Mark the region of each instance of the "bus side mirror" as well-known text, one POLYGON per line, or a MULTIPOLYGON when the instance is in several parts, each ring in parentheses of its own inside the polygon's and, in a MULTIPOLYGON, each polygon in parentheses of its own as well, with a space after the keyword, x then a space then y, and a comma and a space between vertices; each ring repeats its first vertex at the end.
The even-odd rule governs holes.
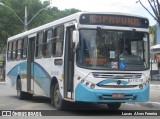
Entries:
POLYGON ((75 44, 75 48, 77 46, 79 39, 78 35, 78 31, 76 30, 74 30, 72 35, 73 39, 73 43, 75 44))

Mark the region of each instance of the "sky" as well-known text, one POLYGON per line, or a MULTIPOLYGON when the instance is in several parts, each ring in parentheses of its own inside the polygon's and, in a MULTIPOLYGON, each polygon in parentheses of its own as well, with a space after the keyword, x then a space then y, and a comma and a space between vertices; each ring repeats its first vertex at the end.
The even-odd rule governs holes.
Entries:
MULTIPOLYGON (((141 3, 137 3, 135 2, 139 0, 52 0, 52 5, 57 7, 61 10, 73 8, 78 9, 82 11, 90 11, 110 12, 120 12, 132 14, 143 16, 148 18, 150 22, 150 25, 155 25, 156 23, 156 22, 152 16, 139 4, 141 3)), ((144 5, 151 11, 152 11, 147 1, 148 0, 141 0, 144 5)))

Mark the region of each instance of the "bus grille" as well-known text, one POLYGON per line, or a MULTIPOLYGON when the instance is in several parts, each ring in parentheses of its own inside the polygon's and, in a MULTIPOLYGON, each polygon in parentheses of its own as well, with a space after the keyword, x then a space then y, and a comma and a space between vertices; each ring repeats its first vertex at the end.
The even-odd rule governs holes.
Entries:
POLYGON ((130 79, 134 78, 135 79, 136 78, 137 79, 142 77, 142 74, 140 73, 114 73, 100 72, 94 72, 92 73, 95 78, 108 78, 121 79, 130 79))
POLYGON ((139 85, 98 85, 99 87, 110 88, 134 88, 138 86, 139 85))

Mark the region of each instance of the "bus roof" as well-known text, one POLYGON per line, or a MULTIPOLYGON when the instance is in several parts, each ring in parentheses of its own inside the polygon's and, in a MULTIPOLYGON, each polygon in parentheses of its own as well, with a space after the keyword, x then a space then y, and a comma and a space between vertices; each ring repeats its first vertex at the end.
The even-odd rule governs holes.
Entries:
POLYGON ((79 18, 81 14, 101 14, 116 15, 121 15, 130 16, 144 18, 148 20, 148 18, 132 14, 125 13, 113 12, 80 12, 73 14, 66 17, 64 17, 62 18, 51 22, 38 27, 32 29, 25 32, 23 32, 14 36, 8 38, 8 42, 9 41, 23 37, 25 37, 25 36, 33 34, 38 32, 39 31, 44 30, 50 28, 54 26, 60 25, 60 24, 75 20, 78 22, 79 22, 79 18))

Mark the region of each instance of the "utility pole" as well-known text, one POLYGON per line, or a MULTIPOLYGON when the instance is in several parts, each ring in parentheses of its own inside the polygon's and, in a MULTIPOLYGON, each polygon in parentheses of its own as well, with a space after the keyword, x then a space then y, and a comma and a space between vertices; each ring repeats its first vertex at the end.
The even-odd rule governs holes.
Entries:
POLYGON ((28 15, 27 6, 25 6, 25 11, 24 24, 24 31, 27 31, 28 27, 28 15))
POLYGON ((28 26, 31 22, 41 11, 46 10, 51 7, 50 6, 50 5, 46 7, 39 10, 30 20, 29 22, 28 19, 28 15, 27 6, 25 6, 25 12, 24 21, 21 19, 13 9, 6 5, 1 2, 0 1, 0 6, 3 6, 7 8, 12 11, 15 15, 20 21, 24 26, 24 31, 27 31, 28 30, 28 26))

